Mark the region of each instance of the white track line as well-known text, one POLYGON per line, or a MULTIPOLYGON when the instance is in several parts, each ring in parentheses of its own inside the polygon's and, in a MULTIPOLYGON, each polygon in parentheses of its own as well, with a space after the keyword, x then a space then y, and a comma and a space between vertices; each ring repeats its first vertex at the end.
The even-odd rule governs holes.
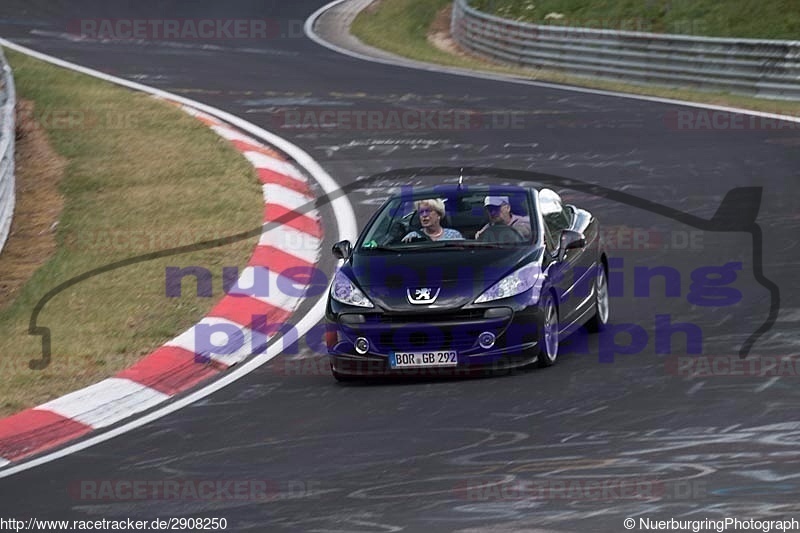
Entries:
MULTIPOLYGON (((262 186, 263 195, 265 203, 280 205, 291 211, 296 211, 302 208, 307 208, 309 203, 313 202, 314 198, 285 187, 279 184, 267 183, 262 186)), ((307 216, 314 218, 313 212, 316 210, 309 210, 303 213, 307 216)))
POLYGON ((263 338, 257 340, 255 346, 252 330, 237 323, 224 318, 211 316, 205 318, 174 339, 165 343, 165 346, 174 346, 195 353, 197 357, 205 357, 228 366, 239 363, 257 350, 263 350, 263 338), (204 334, 204 344, 212 344, 215 348, 209 352, 206 348, 211 348, 211 346, 199 346, 197 342, 197 331, 203 329, 212 332, 208 335, 204 334), (221 353, 217 350, 231 343, 240 344, 237 348, 229 353, 221 353), (241 335, 240 339, 233 339, 228 335, 227 330, 241 335))
MULTIPOLYGON (((800 117, 796 116, 763 112, 739 108, 694 102, 676 99, 665 98, 612 91, 562 85, 555 83, 530 80, 516 78, 498 73, 483 73, 462 68, 446 67, 400 57, 396 60, 377 58, 349 50, 338 46, 325 40, 315 32, 314 26, 318 18, 328 10, 350 0, 335 0, 315 11, 307 20, 304 25, 305 35, 321 46, 347 56, 366 61, 398 67, 415 69, 444 74, 470 77, 492 81, 520 84, 539 87, 594 95, 624 98, 651 102, 735 113, 800 123, 800 117)), ((776 100, 775 104, 777 108, 782 101, 776 100)))
POLYGON ((213 126, 210 128, 219 135, 227 140, 232 141, 241 141, 254 144, 258 142, 251 137, 243 134, 229 127, 225 126, 213 126))
MULTIPOLYGON (((331 199, 331 208, 335 216, 339 239, 354 240, 357 235, 357 225, 352 206, 346 196, 340 194, 341 188, 331 176, 307 153, 292 143, 234 115, 202 103, 161 90, 113 76, 41 53, 0 38, 0 45, 43 61, 113 83, 193 107, 217 119, 231 124, 287 154, 313 177, 331 199)), ((275 342, 264 352, 257 355, 245 363, 230 370, 220 378, 188 395, 141 417, 105 432, 98 434, 54 452, 0 470, 0 479, 72 454, 133 430, 200 400, 245 376, 277 356, 285 347, 282 342, 275 342)), ((327 291, 317 301, 310 311, 296 324, 293 338, 300 338, 324 317, 327 291)))
POLYGON ((255 168, 263 168, 300 180, 305 178, 301 175, 297 173, 299 172, 289 164, 259 152, 251 151, 247 151, 242 153, 251 163, 255 168))
POLYGON ((269 231, 262 233, 259 241, 259 245, 264 246, 271 246, 294 256, 303 261, 314 265, 318 260, 321 247, 321 240, 309 234, 288 226, 282 226, 269 231))
POLYGON ((238 280, 226 293, 230 296, 248 296, 282 310, 292 312, 297 306, 301 297, 297 293, 300 289, 296 289, 295 284, 291 278, 282 275, 266 266, 250 266, 243 269, 238 280))
POLYGON ((112 377, 43 404, 34 409, 39 410, 46 410, 57 414, 65 418, 76 421, 96 429, 109 426, 134 414, 148 409, 168 399, 168 395, 146 386, 128 379, 112 377), (113 406, 113 410, 108 410, 109 406, 113 406))

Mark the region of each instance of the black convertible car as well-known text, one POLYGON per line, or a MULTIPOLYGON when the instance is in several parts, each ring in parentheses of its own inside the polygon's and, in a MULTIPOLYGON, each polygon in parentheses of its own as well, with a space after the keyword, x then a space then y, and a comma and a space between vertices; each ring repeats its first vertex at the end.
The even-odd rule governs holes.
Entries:
POLYGON ((327 306, 328 332, 326 338, 333 376, 342 381, 353 377, 399 374, 450 375, 469 370, 506 368, 538 362, 541 367, 556 363, 560 339, 582 327, 597 331, 609 320, 607 258, 600 242, 599 224, 592 214, 572 205, 565 205, 553 190, 506 186, 467 186, 459 184, 412 190, 390 197, 371 219, 354 245, 344 240, 333 245, 333 254, 344 261, 334 275, 327 306))

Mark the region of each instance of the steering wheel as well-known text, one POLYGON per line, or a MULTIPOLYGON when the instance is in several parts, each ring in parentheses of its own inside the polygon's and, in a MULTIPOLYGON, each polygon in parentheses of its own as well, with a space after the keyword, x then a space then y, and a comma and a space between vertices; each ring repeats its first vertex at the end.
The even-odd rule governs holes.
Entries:
POLYGON ((389 244, 393 244, 400 243, 402 238, 408 233, 407 227, 400 221, 395 221, 391 225, 387 234, 385 245, 389 244))
POLYGON ((430 241, 432 240, 421 228, 416 231, 416 235, 412 236, 408 242, 410 243, 430 241))
POLYGON ((524 240, 523 236, 513 228, 504 224, 494 224, 485 229, 480 235, 478 240, 483 242, 504 243, 514 243, 523 242, 524 240))

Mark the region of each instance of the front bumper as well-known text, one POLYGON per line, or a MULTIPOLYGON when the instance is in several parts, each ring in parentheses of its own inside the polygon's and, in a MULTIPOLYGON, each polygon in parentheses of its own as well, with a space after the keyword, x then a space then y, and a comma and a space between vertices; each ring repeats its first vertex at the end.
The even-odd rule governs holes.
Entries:
POLYGON ((444 313, 384 313, 344 312, 336 314, 329 312, 328 319, 331 336, 327 345, 333 370, 339 374, 356 376, 407 375, 461 375, 476 370, 501 370, 527 364, 536 359, 533 350, 537 341, 538 308, 534 306, 522 307, 479 307, 444 313), (390 367, 389 356, 391 352, 421 352, 425 351, 456 351, 458 362, 456 366, 436 366, 398 369, 390 367), (492 346, 482 347, 479 342, 479 335, 487 331, 496 337, 492 346), (357 353, 355 345, 358 338, 365 338, 369 343, 369 350, 363 354, 357 353))

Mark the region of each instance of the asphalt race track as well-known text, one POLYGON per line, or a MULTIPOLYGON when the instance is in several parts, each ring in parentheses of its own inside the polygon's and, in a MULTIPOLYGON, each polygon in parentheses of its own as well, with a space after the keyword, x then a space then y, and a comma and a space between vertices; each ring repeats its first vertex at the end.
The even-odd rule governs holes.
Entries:
MULTIPOLYGON (((723 127, 736 117, 695 108, 425 72, 370 63, 331 52, 303 36, 303 21, 326 0, 221 2, 4 0, 0 9, 0 36, 30 48, 219 107, 285 137, 311 154, 343 187, 364 181, 348 194, 361 225, 392 188, 457 179, 460 166, 483 173, 472 181, 548 183, 570 200, 595 212, 609 232, 611 256, 619 260, 611 315, 619 345, 636 344, 627 354, 615 351, 608 335, 568 341, 555 367, 478 379, 402 381, 339 385, 330 376, 318 342, 304 338, 286 354, 204 400, 146 426, 80 452, 0 480, 0 516, 85 520, 134 518, 223 517, 232 531, 621 531, 624 518, 695 519, 800 519, 800 413, 797 274, 800 198, 794 191, 800 174, 799 126, 739 117, 742 128, 723 127), (70 37, 77 20, 104 19, 269 19, 274 32, 268 39, 191 40, 113 41, 70 37), (394 111, 467 111, 476 118, 469 128, 316 127, 308 121, 336 111, 372 110, 384 118, 394 111), (250 488, 266 486, 268 497, 121 497, 87 489, 135 481, 197 487, 203 481, 239 482, 250 488), (694 362, 681 359, 693 345, 682 332, 671 335, 671 356, 661 353, 674 323, 695 325, 702 333, 702 355, 737 360, 746 344, 747 360, 794 361, 768 376, 732 376, 728 366, 690 378, 694 362), (692 284, 703 271, 734 262, 736 296, 708 306, 713 295, 692 284), (649 292, 637 267, 671 269, 679 281, 653 280, 649 292), (418 167, 451 167, 449 177, 425 177, 418 167), (750 188, 731 195, 727 210, 711 222, 729 190, 750 188)), ((332 274, 331 235, 325 235, 323 270, 332 274)))

